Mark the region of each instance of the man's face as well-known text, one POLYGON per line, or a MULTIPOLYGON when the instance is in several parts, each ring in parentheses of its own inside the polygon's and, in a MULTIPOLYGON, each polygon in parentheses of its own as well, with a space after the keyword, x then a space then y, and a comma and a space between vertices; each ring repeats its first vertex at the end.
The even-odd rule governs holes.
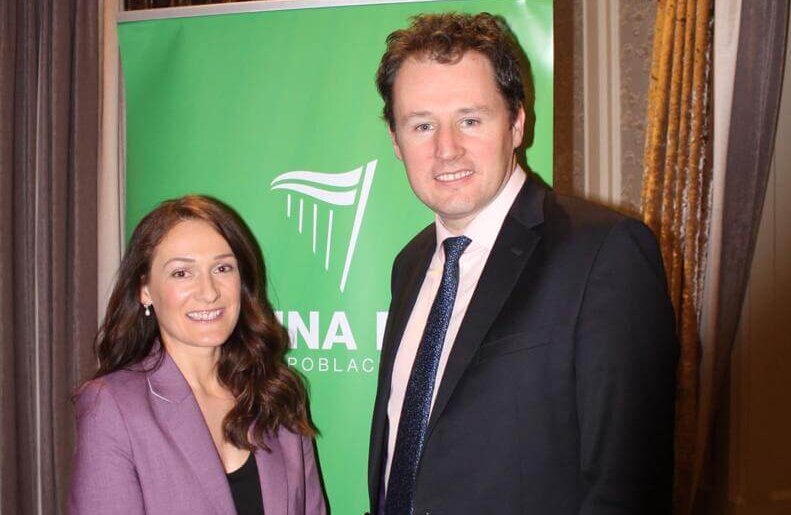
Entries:
POLYGON ((497 87, 492 66, 484 55, 470 51, 454 64, 443 64, 427 59, 407 58, 397 73, 393 88, 393 109, 395 128, 391 133, 396 156, 404 162, 410 184, 418 198, 438 215, 448 229, 459 234, 479 212, 494 199, 506 182, 516 165, 514 151, 521 142, 525 115, 522 106, 512 121, 506 103, 497 87))

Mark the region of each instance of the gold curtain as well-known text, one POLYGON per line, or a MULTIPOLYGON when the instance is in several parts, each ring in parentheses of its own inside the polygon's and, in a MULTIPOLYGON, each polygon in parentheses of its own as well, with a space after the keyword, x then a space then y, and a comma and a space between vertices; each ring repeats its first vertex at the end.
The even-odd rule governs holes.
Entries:
POLYGON ((709 134, 713 9, 712 0, 658 0, 649 99, 642 198, 643 220, 658 236, 669 282, 669 288, 676 314, 681 351, 677 381, 674 513, 678 515, 690 513, 694 497, 694 468, 696 448, 698 381, 700 354, 699 319, 710 209, 711 144, 709 134))

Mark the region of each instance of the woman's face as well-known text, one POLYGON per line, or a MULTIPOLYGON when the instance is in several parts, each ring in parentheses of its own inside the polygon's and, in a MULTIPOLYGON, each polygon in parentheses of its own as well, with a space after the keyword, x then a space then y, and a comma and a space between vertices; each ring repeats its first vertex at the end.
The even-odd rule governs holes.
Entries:
POLYGON ((173 349, 177 346, 202 347, 218 347, 226 341, 237 324, 240 309, 241 283, 237 261, 227 241, 208 222, 188 220, 179 223, 170 230, 154 250, 147 282, 141 287, 140 300, 142 304, 150 304, 157 317, 162 341, 166 348, 173 349))

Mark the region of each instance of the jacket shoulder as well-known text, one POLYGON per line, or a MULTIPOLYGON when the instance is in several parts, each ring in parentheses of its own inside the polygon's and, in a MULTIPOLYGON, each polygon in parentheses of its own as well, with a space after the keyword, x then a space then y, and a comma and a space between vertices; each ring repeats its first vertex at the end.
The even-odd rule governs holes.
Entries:
POLYGON ((394 261, 394 268, 413 265, 419 258, 427 247, 433 247, 436 243, 436 230, 433 222, 423 229, 410 240, 401 250, 397 255, 394 261))
POLYGON ((146 376, 144 372, 139 370, 119 370, 98 378, 90 380, 83 384, 75 395, 76 413, 77 419, 92 414, 100 414, 109 410, 125 411, 144 399, 147 388, 146 376))
POLYGON ((547 194, 544 209, 545 222, 550 233, 556 233, 574 237, 589 237, 600 242, 607 238, 611 233, 630 233, 639 239, 650 240, 655 240, 653 232, 640 220, 587 200, 550 191, 547 194))
POLYGON ((590 229, 599 228, 606 230, 623 221, 631 218, 614 210, 585 199, 561 194, 551 191, 547 193, 544 209, 546 221, 550 223, 566 221, 574 228, 586 228, 590 229))
POLYGON ((552 193, 547 195, 545 206, 546 226, 544 234, 555 249, 565 249, 576 255, 577 259, 586 257, 600 261, 610 259, 621 263, 630 256, 649 262, 656 276, 664 280, 665 273, 658 241, 652 230, 640 220, 586 200, 564 195, 552 193))

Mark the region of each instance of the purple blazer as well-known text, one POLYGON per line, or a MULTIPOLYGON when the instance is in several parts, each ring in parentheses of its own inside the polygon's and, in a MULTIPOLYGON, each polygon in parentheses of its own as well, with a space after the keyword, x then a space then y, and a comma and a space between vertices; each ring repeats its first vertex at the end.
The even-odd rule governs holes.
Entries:
MULTIPOLYGON (((226 475, 197 402, 188 384, 172 359, 166 353, 160 367, 145 372, 157 363, 153 355, 148 357, 139 371, 118 371, 87 383, 78 394, 76 405, 77 439, 69 505, 71 514, 98 514, 237 515, 226 475)), ((270 450, 256 449, 255 454, 266 515, 324 515, 326 511, 311 440, 281 428, 277 434, 265 440, 270 450)))

